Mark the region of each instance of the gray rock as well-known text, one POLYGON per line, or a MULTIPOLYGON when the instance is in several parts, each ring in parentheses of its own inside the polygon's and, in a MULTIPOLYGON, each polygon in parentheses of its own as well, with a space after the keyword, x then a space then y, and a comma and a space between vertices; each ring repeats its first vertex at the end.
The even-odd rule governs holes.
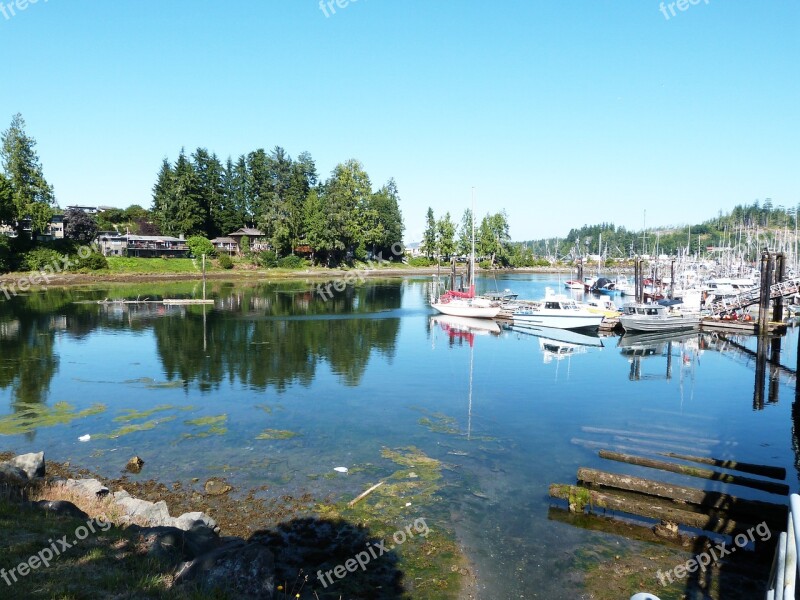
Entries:
POLYGON ((115 500, 115 503, 124 510, 127 516, 132 519, 142 520, 152 526, 172 525, 173 519, 170 517, 168 507, 164 501, 160 501, 155 503, 131 497, 123 497, 115 500))
POLYGON ((185 513, 176 518, 175 518, 174 526, 187 531, 193 529, 197 524, 201 524, 215 531, 219 531, 219 527, 214 519, 202 512, 192 512, 188 513, 185 513))
POLYGON ((129 528, 140 536, 141 542, 147 550, 149 555, 163 561, 175 564, 191 560, 214 550, 224 543, 219 538, 211 529, 204 526, 199 526, 190 531, 167 526, 153 527, 139 527, 134 525, 129 528))
POLYGON ((5 483, 17 486, 26 484, 28 481, 27 473, 20 468, 6 463, 0 463, 0 483, 5 483))
POLYGON ((223 495, 234 489, 225 482, 213 479, 211 479, 206 482, 204 486, 205 492, 209 495, 214 496, 223 495))
POLYGON ((183 564, 179 568, 175 577, 175 584, 184 584, 193 581, 205 594, 217 590, 232 591, 237 598, 259 600, 272 600, 275 592, 275 572, 274 559, 271 551, 263 545, 256 543, 245 543, 240 540, 228 544, 183 564))
POLYGON ((37 453, 30 453, 17 456, 9 460, 4 463, 18 468, 25 472, 29 479, 45 476, 45 468, 44 451, 37 453))
POLYGON ((68 501, 56 501, 40 500, 42 501, 32 502, 32 505, 45 511, 51 513, 61 516, 66 516, 85 520, 89 520, 89 515, 80 509, 74 504, 68 501))
POLYGON ((72 479, 68 479, 63 485, 64 488, 72 492, 89 497, 103 497, 109 493, 109 489, 96 479, 84 479, 78 480, 72 479))

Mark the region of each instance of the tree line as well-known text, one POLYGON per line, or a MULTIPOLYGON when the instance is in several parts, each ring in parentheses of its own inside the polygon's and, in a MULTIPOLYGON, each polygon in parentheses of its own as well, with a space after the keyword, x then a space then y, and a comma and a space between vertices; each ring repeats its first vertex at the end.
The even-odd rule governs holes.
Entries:
MULTIPOLYGON (((429 259, 449 260, 452 256, 465 257, 469 256, 472 250, 473 214, 471 209, 465 210, 458 226, 454 223, 449 212, 436 220, 433 209, 429 207, 426 216, 426 224, 419 250, 429 259)), ((494 214, 488 214, 484 216, 479 227, 475 227, 475 246, 476 260, 485 259, 493 266, 498 265, 509 266, 512 253, 512 245, 510 241, 508 218, 504 210, 494 214)))
POLYGON ((263 232, 273 250, 280 256, 293 255, 299 246, 309 246, 314 262, 334 264, 353 259, 365 260, 369 254, 381 253, 388 258, 392 244, 401 243, 404 228, 397 185, 393 179, 375 191, 366 170, 358 160, 351 159, 337 165, 325 181, 319 180, 315 163, 308 151, 294 159, 279 145, 269 152, 259 149, 223 163, 216 155, 201 147, 189 156, 182 149, 174 163, 164 159, 153 189, 152 215, 154 224, 161 233, 195 235, 213 238, 230 233, 242 227, 256 228, 263 232))

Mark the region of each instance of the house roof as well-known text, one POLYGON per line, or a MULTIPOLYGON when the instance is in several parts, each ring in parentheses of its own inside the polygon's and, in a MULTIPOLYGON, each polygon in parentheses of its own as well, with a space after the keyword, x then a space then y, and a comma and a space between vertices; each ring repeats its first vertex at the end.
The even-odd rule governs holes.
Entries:
POLYGON ((128 235, 127 237, 129 241, 146 241, 179 242, 183 242, 186 241, 175 237, 167 236, 150 236, 132 235, 128 235))
POLYGON ((237 240, 231 237, 227 236, 219 237, 210 240, 214 244, 237 244, 237 240))
POLYGON ((253 228, 249 228, 245 227, 238 230, 229 234, 229 236, 241 236, 245 235, 250 236, 264 236, 265 234, 261 231, 257 229, 253 228))

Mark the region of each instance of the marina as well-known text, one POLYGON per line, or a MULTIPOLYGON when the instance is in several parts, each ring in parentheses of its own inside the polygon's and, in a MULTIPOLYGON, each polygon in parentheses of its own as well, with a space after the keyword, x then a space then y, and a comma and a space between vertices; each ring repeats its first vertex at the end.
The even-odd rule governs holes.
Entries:
MULTIPOLYGON (((448 466, 432 497, 410 494, 410 513, 458 540, 474 569, 481 594, 508 597, 581 595, 592 583, 575 575, 603 569, 613 578, 613 565, 654 552, 650 544, 609 525, 575 526, 564 503, 549 497, 551 484, 573 485, 580 468, 652 479, 645 466, 613 462, 598 455, 599 450, 654 459, 663 452, 766 465, 787 470, 786 484, 797 480, 793 414, 796 395, 797 329, 789 326, 779 345, 742 332, 693 331, 618 335, 437 315, 429 308, 429 277, 369 281, 324 302, 303 282, 248 284, 208 283, 213 307, 100 302, 111 294, 103 287, 39 294, 36 312, 28 310, 30 295, 0 305, 4 369, 0 430, 8 447, 18 452, 43 449, 106 476, 116 476, 131 453, 144 457, 145 469, 131 478, 191 483, 217 476, 241 492, 265 483, 282 494, 354 499, 383 479, 387 466, 381 449, 413 447, 448 466), (283 431, 285 439, 258 439, 266 431, 283 431), (336 466, 348 469, 347 475, 328 476, 336 466), (108 353, 109 340, 124 351, 108 353)), ((778 502, 770 492, 753 488, 731 490, 715 478, 687 482, 685 474, 666 472, 658 481, 758 502, 778 502)), ((547 275, 500 275, 498 285, 526 298, 543 297, 558 281, 547 275)), ((164 285, 158 296, 181 298, 186 290, 164 285)), ((357 504, 373 506, 385 484, 357 504)), ((479 292, 495 285, 480 275, 475 283, 479 292)), ((136 299, 135 285, 127 296, 118 286, 113 297, 136 299)), ((646 530, 656 523, 645 515, 637 522, 646 530)), ((658 580, 651 575, 649 590, 657 592, 658 580)))

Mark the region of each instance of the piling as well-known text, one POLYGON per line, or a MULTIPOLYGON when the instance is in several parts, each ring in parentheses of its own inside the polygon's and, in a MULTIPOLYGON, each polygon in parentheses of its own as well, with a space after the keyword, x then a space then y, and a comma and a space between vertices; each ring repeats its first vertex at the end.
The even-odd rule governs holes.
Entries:
MULTIPOLYGON (((774 277, 775 283, 780 283, 784 281, 785 277, 785 257, 784 253, 780 252, 775 255, 774 277)), ((783 313, 784 299, 782 295, 780 295, 774 300, 773 307, 773 315, 772 320, 776 322, 783 322, 783 313)))
POLYGON ((760 284, 759 318, 758 325, 758 331, 759 335, 765 335, 768 331, 770 292, 770 287, 772 283, 773 269, 773 258, 767 250, 762 253, 760 271, 761 275, 760 284))

